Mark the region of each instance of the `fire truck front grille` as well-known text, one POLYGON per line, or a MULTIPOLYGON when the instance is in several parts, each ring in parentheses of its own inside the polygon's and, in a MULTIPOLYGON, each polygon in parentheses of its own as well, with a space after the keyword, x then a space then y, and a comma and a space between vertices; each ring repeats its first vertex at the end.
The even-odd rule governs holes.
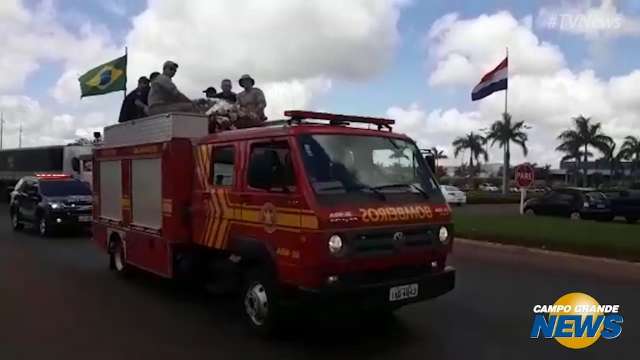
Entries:
POLYGON ((353 237, 350 242, 351 253, 355 256, 362 255, 381 255, 386 253, 390 253, 401 250, 402 248, 425 247, 433 245, 435 240, 435 230, 430 228, 424 228, 420 229, 416 229, 400 231, 381 231, 358 234, 353 237))

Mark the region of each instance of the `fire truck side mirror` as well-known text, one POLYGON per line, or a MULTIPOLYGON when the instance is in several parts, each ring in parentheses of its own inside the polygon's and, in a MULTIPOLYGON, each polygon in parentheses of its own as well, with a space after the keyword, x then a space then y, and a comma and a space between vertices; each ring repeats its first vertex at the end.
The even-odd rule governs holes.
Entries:
POLYGON ((428 154, 424 156, 424 158, 429 167, 431 171, 431 172, 435 174, 436 171, 435 166, 435 159, 433 155, 429 154, 428 154))
POLYGON ((78 173, 79 171, 80 173, 80 161, 77 157, 73 157, 71 160, 71 164, 72 168, 73 171, 78 173))

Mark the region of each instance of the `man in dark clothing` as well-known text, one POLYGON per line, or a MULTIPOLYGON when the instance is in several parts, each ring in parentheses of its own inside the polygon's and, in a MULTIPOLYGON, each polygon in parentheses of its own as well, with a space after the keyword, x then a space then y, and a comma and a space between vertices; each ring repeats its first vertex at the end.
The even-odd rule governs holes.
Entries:
POLYGON ((137 88, 126 96, 122 104, 119 119, 119 123, 147 116, 147 107, 148 101, 147 101, 149 90, 149 79, 143 76, 139 78, 137 88))
POLYGON ((235 93, 231 91, 232 89, 232 84, 231 80, 227 79, 223 79, 225 80, 222 80, 221 85, 222 92, 216 94, 216 98, 225 100, 233 104, 237 103, 237 97, 235 93))

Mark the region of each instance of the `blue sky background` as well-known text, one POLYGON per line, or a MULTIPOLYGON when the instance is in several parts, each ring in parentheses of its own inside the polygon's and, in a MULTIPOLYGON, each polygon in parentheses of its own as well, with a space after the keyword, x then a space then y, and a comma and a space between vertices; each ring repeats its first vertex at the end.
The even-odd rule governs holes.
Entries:
MULTIPOLYGON (((428 127, 438 125, 441 132, 430 138, 428 132, 422 131, 422 143, 426 144, 438 141, 437 146, 447 146, 454 135, 487 126, 487 122, 500 114, 490 106, 498 99, 470 102, 470 94, 473 84, 431 86, 428 82, 438 60, 429 52, 431 48, 427 35, 435 21, 450 13, 458 13, 458 20, 473 20, 484 14, 492 15, 505 10, 518 20, 531 16, 532 24, 531 31, 541 42, 556 45, 566 62, 566 67, 573 76, 589 69, 605 85, 612 76, 630 77, 638 67, 638 31, 630 35, 604 37, 592 39, 582 35, 540 27, 536 22, 542 8, 574 7, 585 8, 597 8, 601 1, 512 1, 500 0, 478 1, 449 1, 405 0, 408 4, 402 6, 397 24, 399 43, 388 51, 392 54, 387 66, 356 80, 348 80, 344 77, 327 75, 331 82, 329 91, 315 91, 308 105, 313 108, 334 112, 390 116, 390 108, 402 109, 393 116, 408 117, 398 121, 408 125, 401 128, 405 131, 422 130, 420 126, 428 127), (436 123, 427 123, 426 117, 436 110, 454 110, 462 119, 449 119, 451 130, 436 123)), ((87 1, 61 0, 25 0, 24 5, 31 13, 49 7, 53 12, 54 22, 80 38, 83 28, 90 24, 92 31, 106 38, 112 54, 117 54, 125 45, 126 38, 134 28, 133 18, 149 11, 150 4, 157 7, 158 3, 139 0, 87 1)), ((36 101, 46 112, 47 116, 67 114, 79 119, 95 111, 105 121, 117 117, 122 93, 64 103, 52 95, 65 71, 73 70, 77 72, 89 70, 91 66, 82 65, 83 69, 76 69, 65 56, 59 59, 39 58, 37 71, 30 72, 23 86, 0 93, 0 97, 4 95, 22 95, 36 101)), ((559 154, 547 154, 555 134, 533 134, 531 157, 542 162, 555 162, 559 154)), ((640 2, 631 0, 620 1, 604 0, 614 6, 617 12, 640 24, 640 2)), ((630 107, 623 113, 592 112, 601 117, 615 117, 613 123, 625 125, 617 128, 631 128, 639 123, 630 107)), ((559 119, 568 123, 569 115, 583 110, 579 108, 568 108, 556 113, 533 114, 531 118, 542 117, 548 124, 559 119)), ((220 79, 200 74, 195 83, 190 83, 192 89, 218 84, 220 79)), ((131 68, 128 77, 133 79, 157 69, 144 68, 144 73, 134 73, 131 68)), ((566 102, 593 104, 592 98, 578 99, 574 97, 566 102)), ((220 26, 213 21, 211 29, 213 43, 220 26)), ((523 60, 511 53, 510 65, 523 60)), ((605 90, 597 88, 585 96, 595 96, 605 90)), ((188 24, 181 36, 190 36, 188 24)), ((365 63, 374 60, 364 57, 358 61, 365 63)), ((490 67, 477 73, 478 80, 490 67)), ((530 53, 528 60, 535 59, 538 54, 530 53)), ((186 81, 178 73, 176 82, 186 81)), ((96 65, 111 58, 100 58, 96 65)), ((96 127, 100 121, 96 120, 90 125, 96 127)), ((72 54, 81 59, 85 54, 72 54)), ((204 57, 201 61, 216 61, 204 57)), ((542 129, 545 125, 540 123, 537 129, 542 129)), ((539 108, 546 104, 533 104, 539 108)), ((354 51, 353 57, 361 56, 354 51)), ((241 73, 244 69, 232 70, 241 73)), ((297 29, 304 35, 304 29, 297 29)))
MULTIPOLYGON (((332 91, 316 100, 318 107, 344 113, 369 113, 382 114, 391 104, 406 105, 414 102, 428 109, 457 107, 465 111, 475 106, 468 100, 470 89, 457 87, 430 89, 427 83, 429 71, 433 65, 427 62, 428 50, 426 43, 426 34, 435 20, 449 13, 458 13, 461 18, 473 18, 483 14, 492 14, 505 9, 518 18, 536 14, 541 6, 554 5, 556 1, 507 1, 503 0, 485 1, 425 1, 415 0, 402 12, 398 26, 402 40, 395 52, 392 63, 387 69, 365 82, 334 80, 332 91)), ((591 57, 588 42, 575 35, 538 28, 534 26, 534 30, 541 40, 553 43, 560 47, 571 69, 579 71, 585 68, 585 64, 596 72, 597 76, 605 78, 628 73, 637 66, 637 40, 632 38, 622 38, 609 41, 607 46, 616 56, 603 59, 591 57)), ((81 24, 88 22, 105 27, 116 44, 124 47, 125 37, 132 27, 132 18, 145 10, 147 3, 141 0, 116 1, 110 6, 101 1, 86 1, 62 0, 53 2, 59 21, 70 31, 78 34, 81 24)), ((54 86, 64 66, 60 62, 41 63, 40 69, 29 76, 24 91, 48 105, 55 106, 47 91, 54 86)), ((618 4, 622 12, 632 15, 640 14, 640 3, 628 0, 618 4)), ((30 0, 26 3, 31 10, 41 5, 40 1, 30 0)), ((511 62, 518 61, 512 55, 511 62)), ((137 73, 128 75, 138 77, 137 73)))

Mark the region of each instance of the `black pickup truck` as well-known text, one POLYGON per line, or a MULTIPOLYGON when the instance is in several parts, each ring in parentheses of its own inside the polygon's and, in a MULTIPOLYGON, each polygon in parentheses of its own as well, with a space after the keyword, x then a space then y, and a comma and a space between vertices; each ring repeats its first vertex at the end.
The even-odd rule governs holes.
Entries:
POLYGON ((640 218, 640 190, 622 190, 618 191, 608 191, 604 194, 610 199, 612 212, 614 216, 624 217, 628 223, 636 223, 640 218))

